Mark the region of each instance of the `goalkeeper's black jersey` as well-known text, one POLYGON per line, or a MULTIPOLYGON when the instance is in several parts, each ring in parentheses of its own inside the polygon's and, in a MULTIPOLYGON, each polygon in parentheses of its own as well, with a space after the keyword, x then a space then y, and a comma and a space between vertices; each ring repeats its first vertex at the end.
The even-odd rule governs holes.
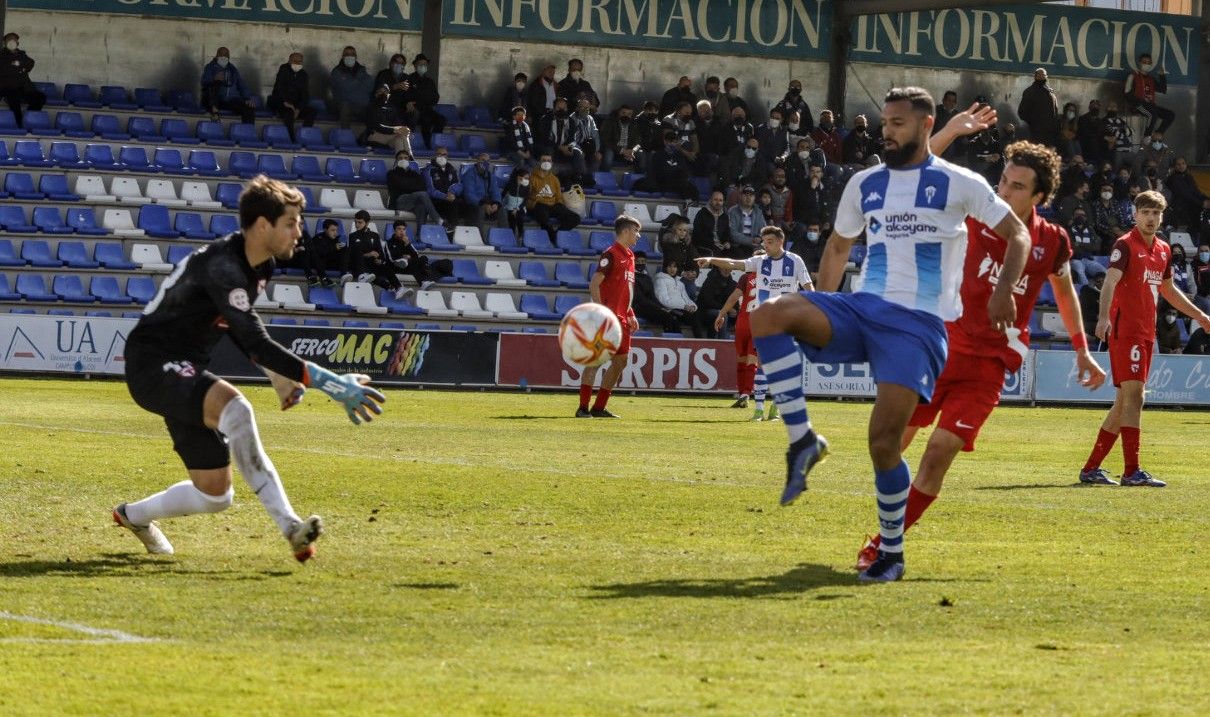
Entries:
POLYGON ((291 380, 303 381, 304 362, 270 338, 252 305, 271 277, 275 264, 270 260, 256 267, 250 266, 245 253, 245 239, 241 233, 235 233, 202 247, 181 261, 164 281, 128 338, 126 353, 128 361, 147 354, 191 361, 200 368, 207 366, 214 346, 226 333, 252 361, 291 380))

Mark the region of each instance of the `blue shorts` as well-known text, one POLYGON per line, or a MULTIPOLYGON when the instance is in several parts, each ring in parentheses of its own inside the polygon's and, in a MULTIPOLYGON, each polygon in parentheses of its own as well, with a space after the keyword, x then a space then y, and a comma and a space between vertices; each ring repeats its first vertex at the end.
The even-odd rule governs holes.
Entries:
POLYGON ((925 404, 931 401, 936 382, 945 364, 947 353, 947 334, 943 321, 938 317, 889 302, 876 295, 862 292, 850 293, 802 292, 802 296, 821 310, 828 318, 832 328, 832 339, 825 347, 816 347, 799 341, 807 359, 814 363, 869 363, 875 383, 890 383, 904 386, 917 392, 925 404))

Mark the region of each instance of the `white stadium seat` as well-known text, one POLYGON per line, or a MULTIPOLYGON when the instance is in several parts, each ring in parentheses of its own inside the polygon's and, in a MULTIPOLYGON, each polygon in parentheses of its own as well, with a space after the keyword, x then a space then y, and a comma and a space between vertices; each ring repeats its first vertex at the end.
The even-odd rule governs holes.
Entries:
POLYGON ((328 187, 321 190, 320 199, 320 205, 330 208, 333 213, 344 216, 353 216, 357 211, 350 205, 347 193, 344 189, 328 187))
POLYGON ((501 260, 489 260, 485 262, 484 273, 485 278, 494 279, 499 286, 507 286, 522 287, 526 286, 526 281, 521 279, 517 278, 510 262, 501 260))
POLYGON ((257 309, 277 309, 281 308, 280 303, 269 298, 269 291, 266 287, 265 291, 258 293, 257 297, 253 305, 257 309))
POLYGON ((698 212, 702 211, 703 207, 699 204, 695 204, 687 208, 686 215, 691 223, 693 222, 698 212))
POLYGON ((278 284, 273 287, 272 299, 282 305, 283 309, 295 311, 316 311, 316 305, 306 302, 304 298, 300 287, 290 284, 278 284))
POLYGON ((659 228, 660 224, 653 219, 646 204, 640 203, 625 203, 623 212, 639 221, 643 230, 654 230, 659 228))
POLYGON ((145 231, 136 227, 129 210, 123 209, 106 209, 103 215, 102 222, 102 226, 118 236, 145 236, 145 231))
POLYGON ((102 177, 95 175, 79 175, 76 180, 74 192, 83 197, 85 201, 92 203, 112 203, 117 201, 116 197, 110 194, 104 186, 102 177))
POLYGON ((214 200, 207 184, 203 182, 193 181, 186 181, 182 185, 180 194, 181 198, 187 201, 191 206, 201 209, 222 209, 222 203, 214 200))
POLYGON ((1182 245, 1186 250, 1186 255, 1191 256, 1198 251, 1189 232, 1178 232, 1174 231, 1169 234, 1169 241, 1171 245, 1182 245))
POLYGON ((348 282, 343 286, 342 302, 354 307, 355 312, 367 314, 387 314, 388 308, 377 305, 373 285, 367 282, 348 282))
POLYGON ((670 216, 680 213, 680 209, 676 206, 672 205, 657 205, 654 217, 654 222, 661 223, 670 216))
POLYGON ((114 177, 111 182, 110 189, 110 194, 116 197, 119 202, 137 204, 142 205, 151 203, 151 200, 146 198, 139 186, 137 180, 131 177, 114 177))
POLYGON ((499 319, 514 320, 524 320, 528 318, 528 314, 518 311, 514 301, 512 295, 504 293, 493 292, 487 294, 485 298, 485 309, 492 311, 499 319))
POLYGON ((471 226, 456 226, 454 232, 453 243, 464 247, 465 251, 469 253, 479 253, 488 254, 495 253, 495 248, 484 244, 482 237, 478 228, 471 226))
POLYGON ((472 292, 455 291, 451 293, 450 302, 450 308, 457 311, 463 316, 467 318, 490 319, 494 317, 493 311, 484 310, 480 304, 477 295, 472 292))
POLYGON ((139 265, 144 271, 163 272, 168 272, 174 269, 172 265, 165 262, 158 246, 151 244, 134 244, 131 249, 131 261, 139 265))
POLYGON ((417 307, 426 310, 427 314, 433 317, 438 317, 453 318, 458 316, 458 311, 447 308, 442 294, 438 291, 427 291, 423 290, 417 292, 415 303, 417 307))
POLYGON ((183 207, 187 205, 186 201, 177 197, 176 190, 171 180, 159 179, 149 179, 145 193, 146 197, 161 205, 177 207, 183 207))
POLYGON ((355 190, 353 205, 355 209, 364 210, 370 213, 372 217, 378 218, 389 219, 394 217, 395 212, 386 208, 383 203, 381 193, 377 190, 355 190))

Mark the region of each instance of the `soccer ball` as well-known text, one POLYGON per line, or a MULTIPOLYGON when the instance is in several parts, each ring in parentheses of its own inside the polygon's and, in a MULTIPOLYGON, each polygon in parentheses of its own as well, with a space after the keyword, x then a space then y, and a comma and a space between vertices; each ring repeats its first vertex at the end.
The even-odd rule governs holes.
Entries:
POLYGON ((561 321, 558 337, 563 356, 570 363, 585 367, 598 367, 609 361, 617 351, 622 339, 622 327, 614 313, 605 306, 595 303, 583 303, 570 309, 561 321))

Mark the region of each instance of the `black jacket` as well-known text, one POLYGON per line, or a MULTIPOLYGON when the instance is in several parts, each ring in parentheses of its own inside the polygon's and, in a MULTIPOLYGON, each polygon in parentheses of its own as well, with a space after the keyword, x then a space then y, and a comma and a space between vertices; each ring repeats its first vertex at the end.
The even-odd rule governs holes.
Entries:
POLYGON ((682 89, 677 85, 665 92, 661 100, 659 111, 662 117, 675 111, 679 104, 683 102, 688 102, 691 106, 695 105, 699 98, 691 89, 682 89))
POLYGON ((409 82, 409 89, 405 91, 392 89, 389 99, 397 108, 402 109, 410 91, 410 76, 406 73, 395 76, 389 66, 375 75, 373 87, 376 89, 384 84, 392 88, 400 82, 409 82))
POLYGON ((409 167, 401 168, 396 167, 387 172, 386 178, 389 197, 389 206, 393 208, 398 197, 407 194, 426 191, 426 185, 423 175, 418 171, 414 170, 409 167))
POLYGON ((583 79, 577 80, 572 79, 569 74, 556 84, 556 96, 567 98, 570 108, 574 109, 577 99, 582 95, 586 96, 593 106, 599 106, 601 101, 589 82, 583 79))
POLYGON ((352 232, 349 236, 349 264, 350 272, 356 276, 367 271, 372 267, 388 261, 386 246, 381 240, 380 235, 366 228, 361 230, 352 232), (371 251, 379 253, 376 259, 366 254, 371 251))
POLYGON ((425 108, 433 108, 439 101, 440 97, 436 83, 430 76, 413 73, 406 77, 411 85, 404 102, 415 102, 418 109, 425 108))
POLYGON ((700 256, 716 256, 727 250, 721 245, 730 240, 730 234, 728 213, 725 208, 717 218, 706 208, 701 209, 694 218, 692 233, 692 242, 700 256))
POLYGON ((696 302, 701 310, 711 309, 716 310, 721 310, 727 299, 737 286, 736 282, 731 279, 730 272, 724 271, 714 267, 709 272, 698 293, 696 302))
POLYGON ((0 89, 4 90, 27 89, 33 88, 33 84, 29 74, 36 62, 22 50, 11 51, 4 47, 0 47, 0 89))

